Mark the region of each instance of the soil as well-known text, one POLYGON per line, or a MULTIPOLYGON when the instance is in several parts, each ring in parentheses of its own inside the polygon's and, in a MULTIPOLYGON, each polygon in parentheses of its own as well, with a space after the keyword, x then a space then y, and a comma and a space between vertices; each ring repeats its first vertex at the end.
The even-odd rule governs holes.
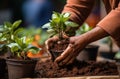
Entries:
POLYGON ((69 43, 69 40, 67 39, 62 39, 64 40, 57 41, 51 44, 50 50, 49 50, 51 54, 52 58, 52 62, 53 61, 59 56, 60 56, 60 55, 67 47, 69 43), (60 42, 62 43, 59 43, 60 42))
POLYGON ((117 66, 116 67, 115 63, 106 62, 102 62, 88 61, 77 61, 77 60, 72 64, 66 66, 60 67, 55 63, 50 60, 48 60, 44 62, 38 62, 36 66, 35 72, 36 76, 34 77, 41 78, 49 78, 53 77, 51 78, 67 77, 71 77, 84 76, 97 76, 112 75, 118 75, 117 66))

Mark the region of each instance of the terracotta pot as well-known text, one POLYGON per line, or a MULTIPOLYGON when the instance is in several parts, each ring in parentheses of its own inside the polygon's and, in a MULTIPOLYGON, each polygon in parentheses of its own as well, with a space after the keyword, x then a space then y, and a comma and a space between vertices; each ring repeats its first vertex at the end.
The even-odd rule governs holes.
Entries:
POLYGON ((34 71, 36 64, 37 60, 21 60, 11 59, 7 59, 6 61, 8 68, 8 73, 9 79, 16 79, 30 77, 31 79, 34 75, 34 71))
POLYGON ((81 51, 77 57, 77 59, 81 61, 84 60, 91 60, 96 61, 97 53, 98 55, 98 50, 99 46, 95 45, 90 45, 86 46, 83 50, 84 51, 81 51))
POLYGON ((6 60, 1 58, 0 59, 0 79, 4 77, 6 72, 6 60))

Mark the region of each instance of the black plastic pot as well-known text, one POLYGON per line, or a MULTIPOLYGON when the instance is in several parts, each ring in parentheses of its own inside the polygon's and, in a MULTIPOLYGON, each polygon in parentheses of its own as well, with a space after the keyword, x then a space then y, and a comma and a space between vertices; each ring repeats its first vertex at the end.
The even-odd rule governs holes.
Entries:
POLYGON ((0 79, 4 77, 6 73, 6 60, 2 58, 0 58, 0 79))
POLYGON ((114 52, 100 52, 100 56, 104 58, 110 59, 114 59, 114 57, 116 53, 114 52))
POLYGON ((8 73, 9 79, 14 79, 25 78, 29 78, 27 77, 32 78, 34 75, 34 71, 37 61, 35 60, 21 60, 11 59, 7 59, 6 61, 8 68, 8 73))
POLYGON ((83 61, 84 60, 89 60, 96 61, 96 58, 98 54, 98 50, 99 46, 95 45, 90 45, 86 46, 83 50, 84 51, 81 51, 77 57, 77 60, 83 61))
POLYGON ((119 75, 119 79, 120 77, 120 60, 116 60, 116 64, 119 75))

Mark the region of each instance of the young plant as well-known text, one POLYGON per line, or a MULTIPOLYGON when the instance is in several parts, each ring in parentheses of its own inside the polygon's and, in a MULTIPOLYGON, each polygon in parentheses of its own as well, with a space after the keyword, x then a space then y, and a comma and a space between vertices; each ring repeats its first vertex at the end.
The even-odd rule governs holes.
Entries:
POLYGON ((28 59, 27 55, 27 51, 30 51, 35 54, 36 53, 40 50, 40 49, 31 45, 30 44, 32 40, 32 37, 28 39, 28 38, 24 32, 24 29, 23 28, 19 28, 19 24, 20 25, 22 21, 20 20, 17 21, 16 20, 13 24, 9 22, 5 22, 4 25, 0 26, 0 40, 3 44, 0 45, 0 49, 1 49, 7 48, 7 50, 8 48, 7 53, 9 50, 12 56, 13 57, 17 57, 15 58, 19 57, 24 59, 28 59))
POLYGON ((40 48, 38 48, 32 45, 31 46, 31 42, 34 40, 32 38, 28 38, 25 36, 21 38, 16 37, 14 40, 16 41, 14 42, 13 42, 7 45, 10 49, 13 57, 18 57, 24 59, 25 60, 30 58, 27 56, 28 52, 32 52, 34 54, 40 53, 38 52, 42 49, 40 48))
POLYGON ((112 37, 107 37, 103 39, 102 42, 103 43, 108 45, 109 47, 109 53, 113 53, 113 42, 111 38, 112 37))
POLYGON ((63 35, 64 35, 67 28, 70 27, 76 27, 79 25, 73 22, 69 21, 70 13, 63 13, 61 14, 57 12, 53 12, 52 17, 49 23, 46 23, 45 26, 44 24, 42 28, 47 28, 48 30, 46 31, 52 35, 50 36, 58 35, 59 39, 62 40, 63 39, 63 35))
POLYGON ((85 23, 76 31, 76 35, 80 35, 89 31, 93 28, 91 27, 86 23, 85 23))
POLYGON ((12 42, 14 42, 15 37, 16 37, 20 36, 18 37, 22 36, 22 33, 21 33, 23 30, 23 28, 18 28, 22 21, 20 20, 16 21, 13 23, 13 24, 9 22, 5 22, 3 26, 2 24, 0 27, 0 44, 1 42, 0 47, 0 51, 4 52, 3 51, 6 50, 5 53, 7 50, 5 49, 7 49, 6 45, 12 42), (16 31, 16 29, 17 29, 17 30, 16 31))

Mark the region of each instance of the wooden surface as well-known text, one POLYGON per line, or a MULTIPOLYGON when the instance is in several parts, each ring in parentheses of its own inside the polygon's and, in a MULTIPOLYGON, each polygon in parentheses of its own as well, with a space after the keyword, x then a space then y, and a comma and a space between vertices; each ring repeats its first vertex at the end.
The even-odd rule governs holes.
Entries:
POLYGON ((120 77, 118 76, 86 76, 82 77, 69 77, 57 78, 19 78, 22 79, 120 79, 120 77))

